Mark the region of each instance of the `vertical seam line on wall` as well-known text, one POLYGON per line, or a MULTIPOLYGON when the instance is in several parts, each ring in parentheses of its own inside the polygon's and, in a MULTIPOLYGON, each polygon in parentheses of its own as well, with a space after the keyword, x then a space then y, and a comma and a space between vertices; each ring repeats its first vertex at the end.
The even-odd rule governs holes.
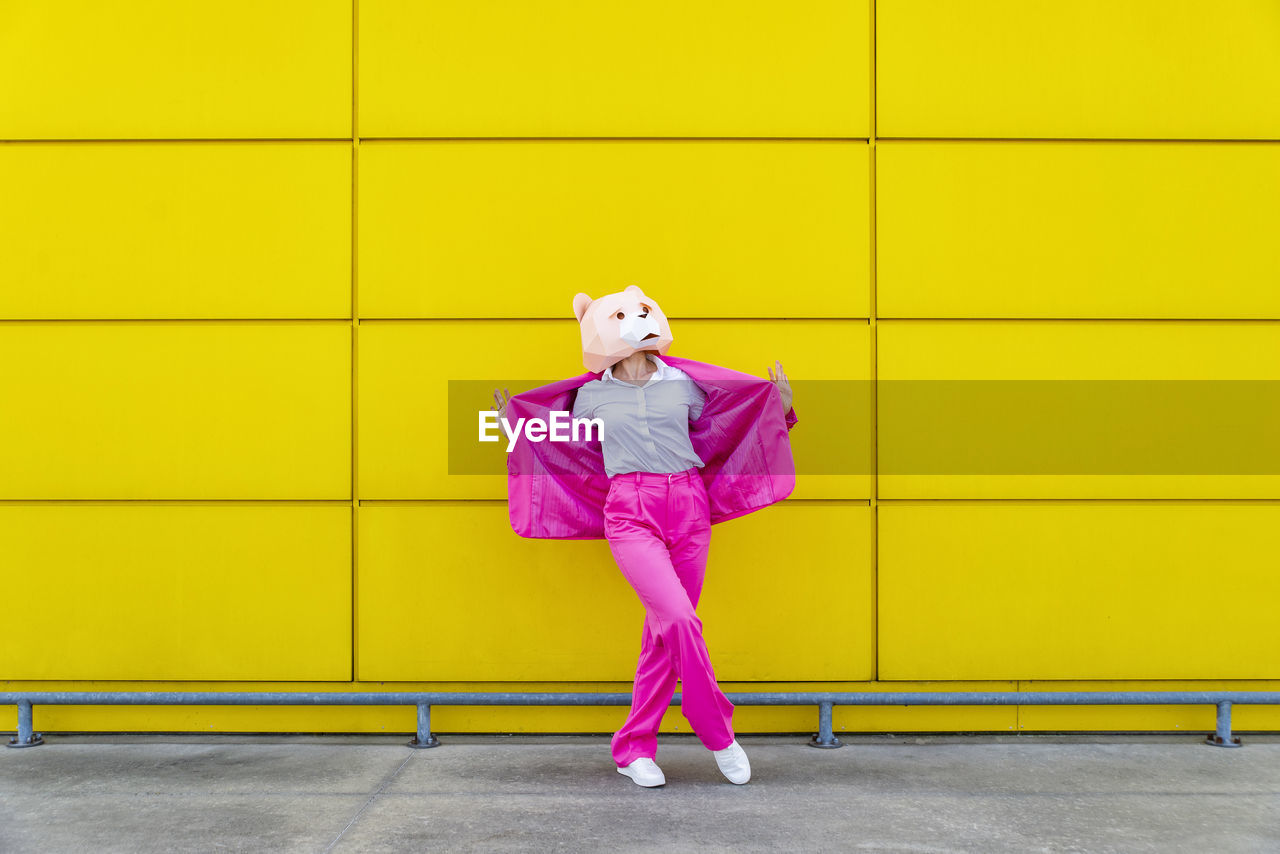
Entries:
POLYGON ((359 318, 357 295, 357 228, 358 158, 359 146, 358 123, 358 0, 352 1, 351 65, 351 94, 352 98, 351 117, 351 231, 350 238, 351 286, 349 311, 351 318, 350 364, 351 378, 351 468, 350 472, 351 508, 350 526, 351 568, 350 586, 351 592, 351 645, 350 678, 353 683, 357 681, 358 639, 358 536, 359 504, 357 472, 358 386, 357 375, 359 318))
POLYGON ((872 680, 878 682, 880 678, 879 609, 879 575, 878 462, 878 367, 877 286, 876 159, 876 115, 877 111, 876 82, 876 0, 870 0, 870 123, 868 144, 869 182, 870 303, 869 309, 870 369, 870 414, 871 470, 870 474, 871 578, 871 607, 872 680))

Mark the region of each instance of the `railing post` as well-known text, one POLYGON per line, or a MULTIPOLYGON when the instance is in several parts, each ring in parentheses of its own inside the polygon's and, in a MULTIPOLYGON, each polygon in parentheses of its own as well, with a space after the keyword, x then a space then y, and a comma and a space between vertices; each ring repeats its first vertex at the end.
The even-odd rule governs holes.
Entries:
POLYGON ((45 744, 41 734, 33 732, 33 714, 31 701, 19 699, 17 703, 18 725, 16 737, 8 740, 6 746, 13 748, 23 748, 37 746, 45 744))
POLYGON ((1231 714, 1232 702, 1224 700, 1217 703, 1216 732, 1206 737, 1206 743, 1214 746, 1225 747, 1241 747, 1242 743, 1240 738, 1233 736, 1231 732, 1231 714))
POLYGON ((417 708, 417 736, 406 744, 412 748, 421 749, 437 747, 441 744, 431 732, 430 721, 430 703, 418 703, 417 708))
POLYGON ((819 731, 808 744, 813 747, 831 749, 843 747, 843 743, 834 735, 832 718, 833 706, 833 701, 820 701, 819 706, 819 731))

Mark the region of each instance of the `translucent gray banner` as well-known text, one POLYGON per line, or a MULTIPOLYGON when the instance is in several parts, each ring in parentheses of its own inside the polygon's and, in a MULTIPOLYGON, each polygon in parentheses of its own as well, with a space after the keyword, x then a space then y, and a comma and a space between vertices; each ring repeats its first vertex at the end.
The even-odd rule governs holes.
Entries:
MULTIPOLYGON (((1280 475, 1280 380, 791 380, 798 423, 789 435, 797 474, 1008 475, 1280 475)), ((491 406, 494 387, 507 387, 514 394, 552 381, 501 380, 449 381, 449 474, 505 474, 507 439, 491 443, 478 442, 478 412, 491 406)))

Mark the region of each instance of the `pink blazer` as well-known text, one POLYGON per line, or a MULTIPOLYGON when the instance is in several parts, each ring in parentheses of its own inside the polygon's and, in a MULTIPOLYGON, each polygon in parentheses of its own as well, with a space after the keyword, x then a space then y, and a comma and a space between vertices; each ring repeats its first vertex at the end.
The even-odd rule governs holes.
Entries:
MULTIPOLYGON (((712 524, 739 517, 786 498, 794 490, 795 474, 788 433, 798 420, 793 408, 783 413, 780 395, 772 381, 714 365, 665 355, 662 360, 686 372, 706 395, 701 416, 690 424, 690 442, 705 465, 699 470, 707 489, 712 524)), ((609 484, 600 441, 532 442, 521 435, 507 461, 510 522, 515 532, 522 537, 558 539, 604 539, 603 507, 609 484)), ((517 418, 547 418, 550 410, 571 411, 576 389, 603 374, 590 372, 517 394, 510 399, 506 416, 513 425, 517 418)))

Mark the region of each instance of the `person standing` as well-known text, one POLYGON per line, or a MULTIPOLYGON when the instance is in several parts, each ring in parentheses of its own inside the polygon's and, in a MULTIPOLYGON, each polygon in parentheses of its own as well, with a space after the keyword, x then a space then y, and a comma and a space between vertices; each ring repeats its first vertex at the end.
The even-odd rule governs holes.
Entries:
MULTIPOLYGON (((750 781, 750 763, 732 728, 733 705, 719 688, 696 610, 704 581, 712 526, 711 499, 701 471, 707 464, 694 446, 689 428, 704 417, 708 397, 695 378, 674 363, 686 361, 658 356, 671 345, 669 326, 655 303, 634 287, 595 301, 583 293, 574 299, 575 312, 582 325, 587 367, 608 365, 577 386, 572 408, 573 418, 599 419, 604 426, 599 448, 608 485, 601 506, 604 537, 618 566, 646 610, 629 714, 611 740, 611 752, 619 772, 645 788, 665 785, 665 776, 656 761, 658 727, 680 681, 683 713, 727 780, 739 785, 750 781), (592 355, 591 347, 605 351, 592 355)), ((779 361, 769 372, 790 426, 794 423, 789 382, 779 361)), ((511 399, 495 388, 493 401, 502 420, 511 399)), ((715 434, 718 424, 702 424, 704 434, 715 434)))

